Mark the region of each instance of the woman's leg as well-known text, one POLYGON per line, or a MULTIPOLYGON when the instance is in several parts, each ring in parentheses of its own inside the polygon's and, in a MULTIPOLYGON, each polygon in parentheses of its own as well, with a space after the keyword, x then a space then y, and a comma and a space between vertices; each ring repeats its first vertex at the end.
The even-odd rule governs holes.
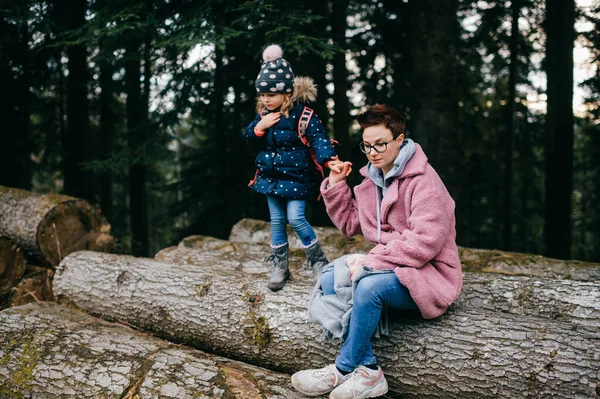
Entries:
POLYGON ((338 368, 346 372, 350 372, 360 365, 369 365, 376 364, 376 359, 372 350, 371 339, 376 330, 384 306, 408 310, 418 309, 416 305, 412 299, 407 288, 402 285, 394 273, 383 273, 370 275, 362 278, 357 285, 354 293, 353 306, 348 333, 335 363, 338 368))
POLYGON ((271 229, 271 247, 279 247, 287 243, 287 236, 286 227, 287 223, 286 210, 286 199, 276 196, 267 196, 268 206, 269 206, 271 229))
POLYGON ((317 240, 316 234, 307 220, 305 216, 306 202, 305 200, 287 200, 287 216, 289 223, 295 231, 304 246, 308 246, 317 240))

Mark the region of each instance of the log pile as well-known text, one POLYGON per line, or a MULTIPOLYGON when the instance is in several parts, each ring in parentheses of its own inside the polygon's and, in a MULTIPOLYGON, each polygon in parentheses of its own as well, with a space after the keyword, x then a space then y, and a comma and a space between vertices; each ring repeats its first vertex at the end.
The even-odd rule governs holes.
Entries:
MULTIPOLYGON (((246 219, 235 225, 228 240, 199 236, 188 237, 176 246, 164 249, 151 259, 80 250, 65 257, 55 271, 53 287, 57 299, 75 310, 51 304, 29 304, 0 312, 0 397, 35 397, 51 388, 54 397, 167 397, 301 398, 289 385, 289 375, 280 374, 332 363, 342 343, 320 341, 321 327, 306 320, 308 300, 313 287, 304 254, 294 233, 290 231, 292 281, 276 294, 265 288, 270 268, 263 260, 269 252, 269 223, 246 219), (122 323, 153 334, 156 338, 122 327, 122 323), (176 346, 157 338, 188 345, 203 352, 176 346), (81 310, 104 321, 82 314, 81 310)), ((410 398, 511 398, 515 397, 584 398, 600 397, 600 264, 559 261, 531 255, 460 248, 465 271, 463 293, 446 315, 434 320, 424 320, 417 314, 391 313, 389 336, 374 340, 374 348, 395 397, 410 398)), ((330 260, 346 253, 367 253, 373 246, 362 237, 345 238, 334 228, 317 228, 317 233, 330 260)))
POLYGON ((65 256, 72 252, 83 249, 99 251, 108 251, 112 248, 113 238, 110 233, 110 226, 99 210, 83 200, 66 196, 53 194, 40 194, 18 189, 0 186, 0 309, 18 305, 29 302, 49 300, 53 299, 51 283, 53 270, 65 256))
MULTIPOLYGON (((537 255, 491 250, 463 248, 459 246, 459 250, 463 271, 482 273, 502 274, 513 276, 527 276, 586 281, 600 281, 600 264, 577 261, 568 261, 552 259, 537 255)), ((315 228, 317 235, 330 259, 335 259, 345 254, 352 253, 367 253, 374 245, 360 235, 350 238, 344 237, 336 228, 319 227, 315 228)), ((229 238, 230 242, 250 242, 268 245, 270 241, 270 226, 268 222, 251 219, 243 219, 233 227, 229 238)), ((288 225, 288 239, 292 248, 301 248, 301 243, 288 225)), ((196 236, 185 238, 178 247, 194 248, 196 242, 200 239, 196 236)))
MULTIPOLYGON (((416 315, 394 314, 390 335, 374 341, 374 347, 392 390, 404 397, 485 398, 542 397, 564 398, 595 397, 600 389, 598 374, 600 363, 600 283, 485 274, 465 273, 465 293, 447 314, 435 320, 425 321, 416 315)), ((175 248, 168 253, 176 264, 124 256, 81 251, 66 257, 57 270, 54 283, 55 293, 60 300, 101 318, 124 323, 173 341, 275 370, 291 372, 310 367, 320 367, 334 360, 341 343, 319 342, 320 328, 306 320, 307 301, 312 287, 309 279, 297 278, 275 294, 265 287, 265 271, 258 270, 251 247, 259 245, 195 239, 197 247, 204 241, 206 249, 197 248, 198 258, 192 258, 188 247, 186 263, 177 258, 175 248)))
POLYGON ((298 399, 302 397, 289 384, 290 376, 169 343, 114 323, 109 323, 74 310, 50 303, 35 303, 0 311, 0 398, 89 398, 124 399, 145 398, 168 399, 219 398, 254 399, 298 399))

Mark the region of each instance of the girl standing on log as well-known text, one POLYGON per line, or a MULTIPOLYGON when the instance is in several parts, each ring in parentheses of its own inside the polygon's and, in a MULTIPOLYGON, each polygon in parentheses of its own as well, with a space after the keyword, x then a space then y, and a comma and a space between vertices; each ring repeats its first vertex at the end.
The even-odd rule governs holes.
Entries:
POLYGON ((344 341, 335 363, 320 369, 299 371, 292 376, 292 383, 297 390, 309 396, 323 395, 329 392, 332 399, 350 398, 355 399, 379 396, 388 392, 387 382, 372 350, 371 339, 377 331, 382 311, 388 307, 404 310, 419 310, 424 318, 431 319, 442 315, 457 298, 462 288, 462 272, 456 242, 454 202, 439 176, 429 163, 421 147, 410 139, 405 139, 405 120, 399 112, 385 105, 374 105, 358 117, 363 139, 359 147, 367 156, 368 164, 359 171, 364 177, 363 182, 354 188, 354 198, 345 178, 351 173, 351 162, 340 162, 320 187, 329 216, 338 229, 347 237, 361 233, 369 240, 377 244, 367 255, 351 255, 334 262, 334 267, 323 272, 320 285, 311 301, 309 312, 311 319, 321 322, 327 334, 331 313, 326 313, 327 306, 321 306, 335 295, 340 296, 342 280, 346 275, 352 290, 351 314, 348 321, 341 323, 340 336, 344 341), (337 269, 340 262, 344 267, 337 269))
POLYGON ((310 78, 294 77, 290 64, 282 56, 282 49, 275 44, 264 49, 262 66, 255 83, 258 95, 256 119, 244 130, 243 138, 259 151, 255 161, 257 169, 254 179, 248 185, 258 193, 266 195, 270 213, 271 233, 271 253, 267 260, 273 262, 273 270, 267 285, 273 291, 281 289, 289 278, 288 256, 289 248, 286 229, 288 221, 301 240, 308 259, 308 267, 312 268, 316 280, 320 274, 321 270, 328 262, 313 229, 306 219, 305 214, 307 200, 318 193, 318 182, 315 178, 318 169, 322 170, 322 166, 334 168, 339 164, 332 144, 319 118, 311 110, 305 133, 307 144, 299 137, 299 124, 305 110, 304 103, 316 101, 316 88, 310 78))

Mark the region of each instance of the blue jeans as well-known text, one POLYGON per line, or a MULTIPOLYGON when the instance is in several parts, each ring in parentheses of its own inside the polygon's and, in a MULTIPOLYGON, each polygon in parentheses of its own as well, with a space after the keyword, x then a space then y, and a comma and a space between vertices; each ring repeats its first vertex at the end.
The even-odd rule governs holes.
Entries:
POLYGON ((305 214, 306 204, 306 200, 294 200, 272 195, 267 197, 270 214, 271 232, 271 242, 273 247, 282 245, 288 242, 286 228, 288 221, 300 239, 304 246, 308 246, 316 240, 316 234, 306 219, 305 214))
MULTIPOLYGON (((341 370, 351 372, 360 365, 372 365, 378 363, 373 353, 371 339, 377 328, 384 306, 405 310, 416 310, 417 306, 410 295, 408 289, 401 284, 395 273, 384 273, 365 276, 359 281, 354 292, 352 312, 348 331, 339 354, 335 361, 336 366, 341 370)), ((333 271, 326 271, 321 278, 321 286, 325 295, 335 294, 333 287, 333 271)))

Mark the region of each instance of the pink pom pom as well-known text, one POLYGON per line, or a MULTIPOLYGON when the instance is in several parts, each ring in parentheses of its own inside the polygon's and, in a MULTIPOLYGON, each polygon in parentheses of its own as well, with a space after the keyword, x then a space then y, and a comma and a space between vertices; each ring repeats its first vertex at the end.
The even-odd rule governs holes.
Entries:
POLYGON ((283 54, 281 47, 277 45, 269 45, 263 52, 263 60, 266 61, 273 61, 277 59, 282 58, 282 52, 283 54))

